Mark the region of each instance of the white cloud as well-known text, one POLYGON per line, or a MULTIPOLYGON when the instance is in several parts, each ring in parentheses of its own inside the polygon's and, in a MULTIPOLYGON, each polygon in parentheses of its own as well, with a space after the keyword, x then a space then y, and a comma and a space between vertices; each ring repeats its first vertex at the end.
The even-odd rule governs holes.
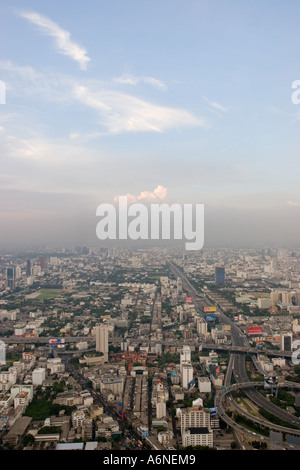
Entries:
POLYGON ((125 132, 134 132, 149 131, 162 132, 169 129, 175 128, 201 126, 202 127, 208 127, 206 120, 195 116, 186 110, 166 107, 148 102, 125 93, 108 90, 92 91, 87 87, 83 86, 78 86, 74 88, 74 96, 82 103, 98 111, 101 118, 101 121, 111 134, 117 134, 125 132))
POLYGON ((20 66, 13 63, 12 61, 8 60, 1 60, 0 63, 0 68, 5 71, 12 72, 17 75, 24 80, 29 81, 33 81, 40 80, 43 76, 44 75, 40 73, 30 66, 20 66))
MULTIPOLYGON (((129 193, 126 194, 127 199, 130 204, 133 203, 137 202, 137 200, 136 196, 133 195, 129 193)), ((114 202, 118 202, 119 200, 119 196, 115 196, 114 198, 114 202)))
MULTIPOLYGON (((75 86, 78 86, 78 80, 70 76, 54 72, 43 73, 30 66, 21 66, 9 60, 3 61, 0 60, 0 69, 5 79, 7 87, 11 96, 23 97, 24 98, 31 97, 36 95, 45 101, 61 103, 74 103, 74 95, 73 90, 75 86)), ((30 107, 34 109, 35 104, 32 100, 30 103, 30 107)))
POLYGON ((213 108, 219 111, 226 112, 228 112, 228 109, 224 107, 224 106, 217 102, 213 101, 210 100, 205 97, 202 98, 213 108))
POLYGON ((300 203, 298 202, 290 201, 286 201, 286 204, 292 207, 300 207, 300 203))
POLYGON ((159 105, 112 88, 111 83, 107 83, 97 80, 81 80, 58 73, 42 73, 31 67, 17 65, 9 61, 0 61, 0 69, 6 72, 7 78, 11 92, 18 96, 29 96, 38 95, 49 102, 66 102, 71 104, 80 103, 89 108, 97 111, 98 121, 105 129, 97 129, 85 136, 75 128, 70 135, 70 139, 74 140, 80 137, 89 139, 101 136, 105 133, 114 134, 129 132, 162 132, 172 129, 179 129, 187 127, 196 127, 209 128, 208 123, 205 118, 196 116, 184 109, 159 105))
POLYGON ((127 75, 119 77, 113 79, 113 82, 121 84, 136 85, 140 83, 144 83, 155 87, 161 90, 165 90, 168 88, 167 87, 164 82, 155 78, 151 77, 138 77, 130 75, 127 75))
POLYGON ((0 70, 6 73, 6 83, 7 89, 11 95, 12 94, 23 97, 28 96, 32 96, 38 94, 50 101, 65 101, 69 98, 66 92, 67 88, 71 86, 68 79, 59 74, 49 73, 45 74, 36 70, 30 66, 21 66, 16 64, 9 60, 4 61, 0 61, 0 70))
POLYGON ((138 196, 138 200, 147 199, 158 199, 163 200, 166 198, 167 194, 167 188, 164 187, 160 185, 155 188, 153 192, 146 191, 140 192, 142 193, 138 196))
MULTIPOLYGON (((132 203, 142 200, 162 200, 166 199, 167 195, 167 188, 163 187, 162 185, 158 185, 153 191, 143 191, 137 196, 135 196, 129 193, 126 196, 129 202, 132 203)), ((119 198, 119 196, 115 196, 113 201, 117 202, 119 198)))
POLYGON ((70 39, 70 33, 62 28, 46 16, 40 14, 35 12, 29 12, 24 11, 19 13, 20 15, 38 27, 45 34, 54 38, 56 47, 61 54, 66 55, 70 57, 77 62, 82 70, 86 70, 87 64, 91 59, 87 55, 87 51, 81 46, 76 43, 70 39))

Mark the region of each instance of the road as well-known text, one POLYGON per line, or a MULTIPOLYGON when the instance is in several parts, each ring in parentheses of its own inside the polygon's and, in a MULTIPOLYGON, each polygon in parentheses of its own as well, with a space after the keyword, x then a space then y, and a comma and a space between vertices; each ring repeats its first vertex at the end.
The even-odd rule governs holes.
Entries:
MULTIPOLYGON (((237 383, 249 383, 249 388, 247 387, 244 391, 245 393, 258 407, 263 408, 288 423, 300 428, 300 420, 272 403, 256 390, 253 385, 249 381, 246 367, 245 354, 231 353, 225 380, 225 386, 230 384, 231 380, 233 374, 237 383)), ((199 294, 195 288, 192 285, 183 271, 178 268, 174 263, 170 263, 170 266, 175 274, 181 278, 184 287, 193 299, 196 309, 200 312, 202 312, 204 306, 211 306, 215 304, 209 299, 209 291, 206 293, 202 293, 202 300, 199 300, 199 294)), ((236 323, 226 316, 220 307, 218 307, 218 317, 221 322, 231 326, 232 345, 249 351, 249 346, 248 339, 239 328, 236 323)), ((255 360, 253 364, 257 364, 255 360)))
MULTIPOLYGON (((142 447, 137 446, 140 439, 132 430, 131 431, 124 420, 118 411, 111 405, 106 402, 102 396, 100 392, 91 389, 90 391, 93 397, 94 403, 99 405, 103 407, 104 413, 112 417, 117 420, 121 431, 122 431, 123 439, 127 438, 131 440, 132 444, 136 446, 135 450, 149 450, 148 446, 144 443, 142 447)), ((74 365, 70 364, 70 357, 65 357, 61 360, 64 362, 66 369, 77 382, 85 389, 87 388, 87 381, 79 372, 74 365)))

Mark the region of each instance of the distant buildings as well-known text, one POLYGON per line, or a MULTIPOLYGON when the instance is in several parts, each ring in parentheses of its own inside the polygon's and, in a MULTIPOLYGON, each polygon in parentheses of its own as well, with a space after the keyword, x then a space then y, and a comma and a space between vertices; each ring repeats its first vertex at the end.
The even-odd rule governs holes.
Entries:
MULTIPOLYGON (((38 433, 39 422, 30 429, 39 444, 58 441, 68 443, 77 440, 101 439, 101 446, 111 445, 112 437, 121 435, 118 420, 103 413, 104 409, 97 406, 97 393, 101 393, 103 401, 115 408, 124 419, 124 427, 127 420, 139 434, 159 449, 172 449, 177 439, 180 446, 213 446, 212 429, 219 429, 219 420, 213 418, 213 407, 209 411, 203 407, 204 394, 208 394, 212 404, 215 392, 224 385, 227 357, 210 350, 206 356, 206 342, 221 350, 234 344, 234 328, 220 320, 220 312, 235 313, 234 321, 251 342, 256 343, 260 368, 267 375, 287 376, 293 373, 293 366, 283 353, 271 359, 267 353, 270 345, 285 351, 291 351, 292 340, 300 335, 300 265, 294 257, 290 259, 284 256, 272 268, 270 259, 263 260, 258 252, 248 253, 229 251, 222 255, 219 250, 200 257, 185 256, 181 267, 196 284, 198 278, 205 279, 203 290, 203 306, 214 304, 216 312, 204 316, 182 285, 182 278, 159 276, 165 257, 158 252, 119 252, 112 255, 110 250, 100 250, 100 255, 82 256, 86 250, 79 248, 80 257, 51 257, 48 264, 43 256, 26 262, 28 256, 9 260, 1 272, 0 287, 6 295, 9 278, 12 286, 21 288, 1 300, 0 327, 5 332, 10 330, 14 341, 26 344, 26 349, 11 344, 9 350, 22 354, 22 358, 0 373, 0 428, 7 432, 28 406, 38 385, 49 390, 57 382, 67 384, 52 402, 62 408, 59 416, 46 418, 49 425, 63 428, 61 434, 44 435, 38 433), (70 349, 78 359, 78 369, 72 378, 68 365, 58 357, 53 357, 47 340, 45 345, 43 337, 55 338, 58 334, 62 336, 70 349), (182 433, 174 439, 169 405, 174 398, 182 433), (77 372, 85 380, 91 381, 95 394, 83 391, 77 372), (28 278, 41 288, 34 287, 23 303, 23 289, 27 288, 28 278), (220 292, 212 287, 215 282, 221 286, 225 281, 225 269, 226 265, 226 283, 228 291, 220 292), (64 416, 63 409, 67 406, 77 407, 71 417, 64 416), (108 365, 109 341, 115 346, 108 365), (274 307, 268 316, 256 310, 274 307), (98 355, 94 354, 90 346, 94 339, 98 355), (114 267, 121 268, 113 283, 114 267), (191 400, 192 408, 186 408, 187 400, 191 400), (153 424, 149 433, 149 417, 153 424), (236 306, 234 299, 241 303, 241 307, 236 306), (150 272, 153 281, 148 282, 150 272)), ((19 439, 15 434, 7 438, 13 443, 19 439)), ((124 435, 119 445, 124 446, 126 442, 124 435)))
POLYGON ((268 298, 258 298, 257 302, 259 303, 257 304, 259 309, 267 309, 272 307, 272 300, 268 298))

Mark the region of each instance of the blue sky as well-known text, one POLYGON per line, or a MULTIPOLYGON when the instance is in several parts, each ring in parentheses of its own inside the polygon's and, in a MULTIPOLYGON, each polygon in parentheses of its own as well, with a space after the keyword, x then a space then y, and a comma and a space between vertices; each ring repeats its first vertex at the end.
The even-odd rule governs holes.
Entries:
POLYGON ((1 172, 1 217, 4 227, 0 241, 4 243, 14 232, 14 240, 57 239, 65 242, 71 238, 70 231, 79 233, 83 243, 91 230, 94 237, 96 206, 103 202, 112 202, 117 195, 153 195, 156 187, 165 188, 159 198, 167 202, 204 203, 207 211, 208 240, 217 243, 298 243, 300 196, 299 192, 300 106, 291 103, 292 82, 300 78, 300 5, 298 1, 216 1, 168 0, 147 2, 139 0, 41 2, 23 1, 1 2, 1 45, 0 78, 6 85, 6 104, 0 106, 1 172), (78 220, 89 229, 78 229, 78 220), (18 231, 21 223, 24 235, 18 231))

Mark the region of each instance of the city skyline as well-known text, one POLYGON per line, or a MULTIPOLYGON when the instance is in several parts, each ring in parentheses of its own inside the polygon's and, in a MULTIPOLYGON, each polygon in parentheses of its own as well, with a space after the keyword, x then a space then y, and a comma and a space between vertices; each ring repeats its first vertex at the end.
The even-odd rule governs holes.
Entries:
POLYGON ((195 452, 201 449, 230 450, 279 449, 294 450, 300 447, 300 368, 299 364, 300 306, 300 249, 213 249, 187 254, 182 250, 154 249, 150 250, 108 249, 77 246, 69 250, 3 253, 0 260, 0 446, 2 450, 137 450, 150 451, 150 458, 162 457, 156 451, 172 451, 178 459, 182 450, 195 452), (216 275, 223 266, 224 274, 216 275))
POLYGON ((31 0, 1 5, 5 22, 2 35, 2 58, 0 62, 0 78, 6 87, 6 103, 0 105, 0 128, 2 171, 1 194, 1 226, 0 245, 65 244, 96 245, 96 209, 100 203, 112 203, 116 197, 128 194, 141 202, 191 203, 205 205, 205 246, 248 246, 267 245, 298 246, 300 198, 298 186, 299 158, 299 125, 300 107, 292 102, 292 83, 300 77, 297 47, 300 37, 297 21, 300 7, 296 1, 290 0, 289 7, 279 2, 254 2, 246 6, 232 0, 225 4, 220 1, 183 1, 143 4, 135 0, 110 4, 89 1, 83 5, 76 0, 72 9, 55 1, 48 5, 31 0))

